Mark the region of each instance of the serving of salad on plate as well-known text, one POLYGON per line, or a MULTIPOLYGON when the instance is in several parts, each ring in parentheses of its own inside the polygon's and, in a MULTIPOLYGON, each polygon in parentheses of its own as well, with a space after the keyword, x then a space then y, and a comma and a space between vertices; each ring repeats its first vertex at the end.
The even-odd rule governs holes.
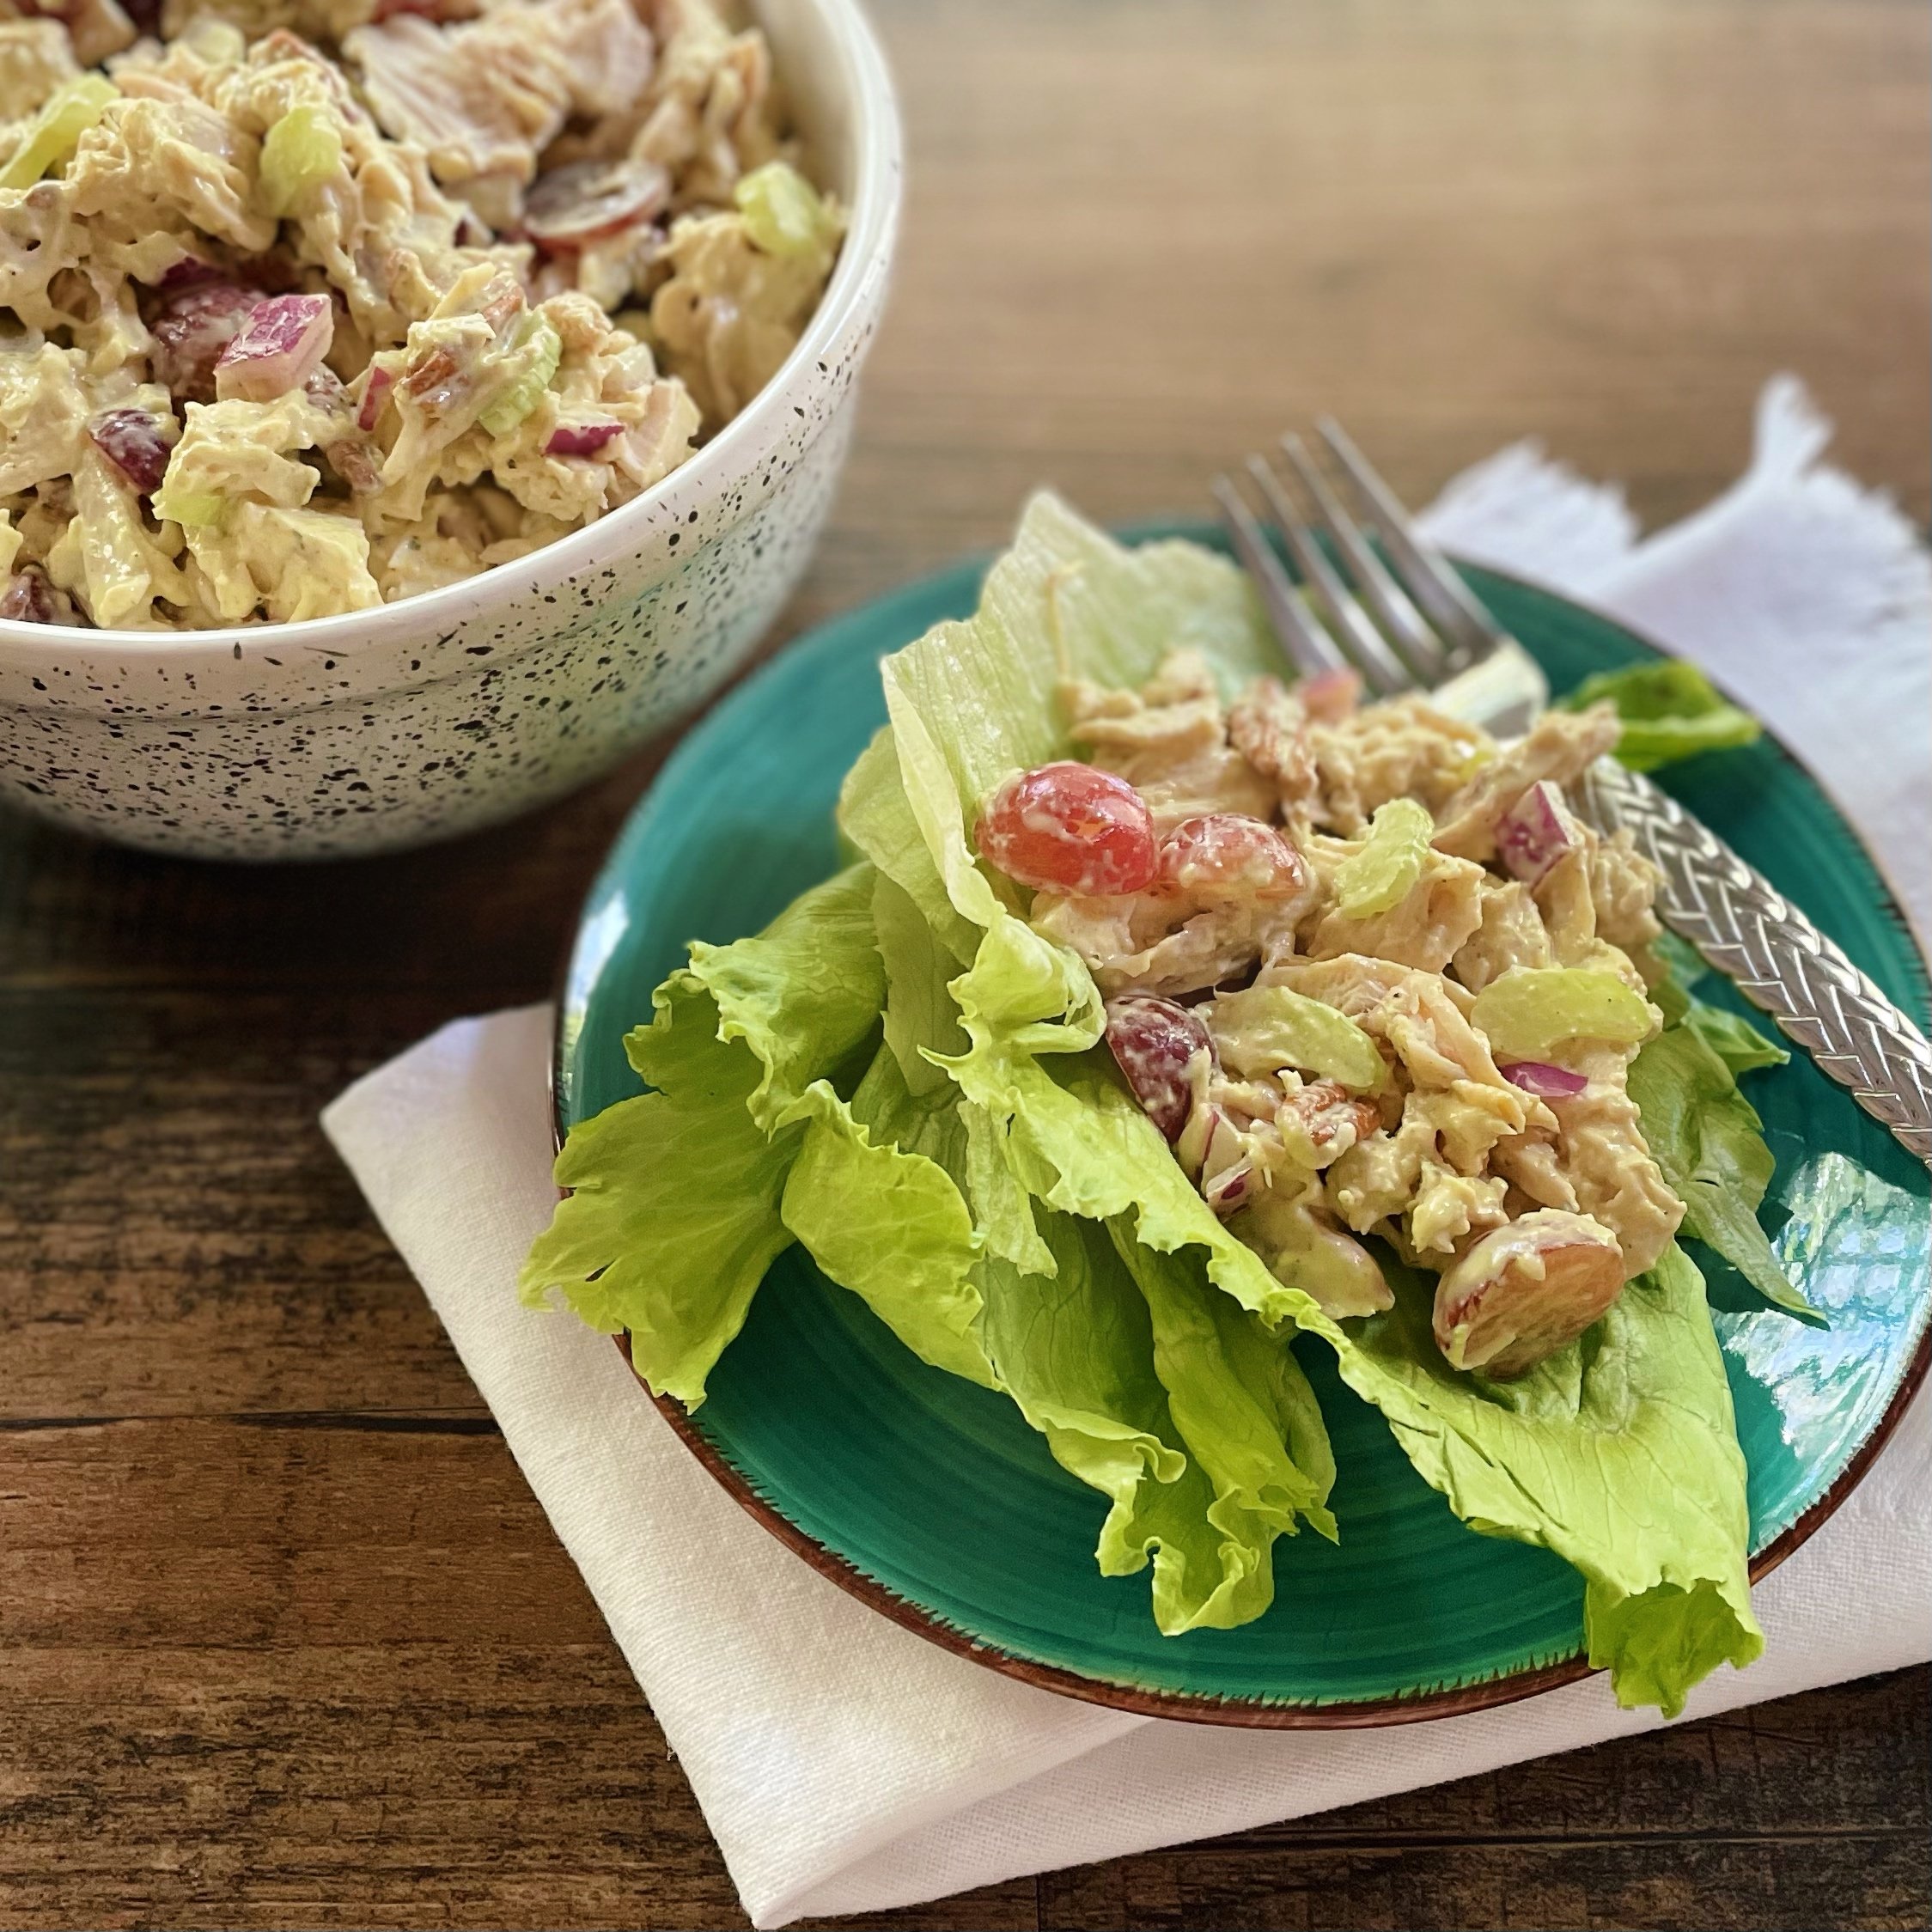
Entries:
POLYGON ((167 631, 352 613, 454 582, 535 550, 649 489, 738 412, 784 360, 820 300, 840 245, 844 215, 806 178, 761 32, 734 28, 710 0, 174 0, 162 8, 88 0, 0 19, 0 616, 37 623, 167 631))
POLYGON ((524 1268, 523 1292, 626 1338, 633 1366, 655 1393, 695 1411, 775 1259, 795 1244, 923 1362, 1007 1398, 1060 1466, 1105 1502, 1095 1557, 1107 1576, 1150 1570, 1152 1617, 1163 1634, 1234 1630, 1271 1612, 1278 1537, 1348 1538, 1330 1502, 1338 1469, 1317 1379, 1378 1411, 1404 1457, 1471 1531, 1553 1551, 1582 1575, 1586 1650, 1624 1701, 1673 1710, 1712 1668, 1755 1659, 1746 1465, 1693 1237, 1778 1326, 1819 1323, 1758 1219, 1774 1162, 1740 1080, 1787 1056, 1746 1021, 1690 990, 1703 966, 1658 924, 1654 868, 1577 816, 1568 788, 1629 732, 1634 763, 1748 741, 1756 728, 1685 666, 1650 665, 1595 680, 1507 743, 1414 696, 1367 704, 1346 677, 1287 684, 1246 581, 1225 558, 1184 541, 1124 548, 1041 496, 966 620, 942 622, 880 665, 888 720, 844 779, 838 820, 847 863, 753 938, 692 947, 624 1044, 646 1091, 576 1124, 557 1162, 564 1198, 524 1268))

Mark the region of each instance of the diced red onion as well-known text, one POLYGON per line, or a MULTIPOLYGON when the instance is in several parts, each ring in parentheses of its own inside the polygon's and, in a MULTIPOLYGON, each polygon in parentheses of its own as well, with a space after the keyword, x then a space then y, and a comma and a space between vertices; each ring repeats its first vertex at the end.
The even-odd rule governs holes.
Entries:
POLYGON ((1545 779, 1527 789, 1497 823, 1496 835, 1499 855, 1508 870, 1518 879, 1534 886, 1553 865, 1577 844, 1575 825, 1564 803, 1560 788, 1545 779))
POLYGON ((216 387, 218 398, 266 401, 302 387, 328 351, 334 326, 332 303, 327 296, 286 294, 257 303, 241 330, 230 340, 216 364, 216 387))
POLYGON ((147 495, 159 488, 166 472, 171 447, 157 418, 148 411, 134 408, 116 408, 99 414, 88 424, 90 439, 141 494, 147 495))
POLYGON ((373 430, 386 405, 388 392, 394 381, 393 374, 386 368, 372 365, 369 371, 363 393, 357 417, 357 427, 365 432, 373 430))
POLYGON ((1245 1204, 1251 1190, 1253 1176, 1252 1163, 1245 1160, 1220 1172, 1203 1189, 1204 1197, 1210 1208, 1218 1215, 1230 1214, 1245 1204))
POLYGON ((588 456, 594 454, 613 439, 624 434, 625 426, 621 423, 610 422, 588 424, 561 425, 553 431, 545 444, 545 454, 553 456, 588 456))
POLYGON ((155 379, 166 384, 176 403, 213 401, 216 393, 214 373, 218 358, 262 299, 259 290, 230 283, 198 279, 170 296, 149 325, 155 344, 154 367, 155 379))
POLYGON ((1588 1089, 1588 1076, 1547 1063, 1523 1062, 1499 1064, 1498 1070, 1504 1078, 1524 1091, 1541 1099, 1573 1098, 1588 1089))

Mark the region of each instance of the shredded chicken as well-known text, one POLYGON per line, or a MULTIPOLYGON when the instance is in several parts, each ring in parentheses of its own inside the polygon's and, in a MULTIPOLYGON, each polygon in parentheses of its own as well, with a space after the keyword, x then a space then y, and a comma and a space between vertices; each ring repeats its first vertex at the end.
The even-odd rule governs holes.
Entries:
POLYGON ((515 208, 501 185, 527 186, 536 175, 539 157, 573 116, 598 117, 621 110, 641 94, 653 70, 655 44, 626 0, 514 0, 473 21, 441 27, 415 13, 400 13, 349 34, 343 50, 359 69, 363 93, 386 134, 424 148, 438 181, 460 190, 479 180, 495 185, 494 211, 509 220, 515 208))
POLYGON ((1606 702, 1581 712, 1546 712, 1523 739, 1502 749, 1450 797, 1437 815, 1436 848, 1459 856, 1485 862, 1496 856, 1496 826, 1512 804, 1533 785, 1545 779, 1563 786, 1574 782, 1592 762, 1614 747, 1620 728, 1614 709, 1606 702))
POLYGON ((1178 649, 1137 692, 1068 680, 1059 692, 1069 736, 1090 761, 1134 787, 1159 850, 1152 882, 1105 898, 1042 888, 1032 899, 1033 927, 1085 960, 1104 996, 1134 1007, 1136 1027, 1176 1026, 1190 1084, 1161 1090, 1179 1160, 1230 1228, 1339 1319, 1387 1307, 1388 1291, 1361 1235, 1385 1236, 1411 1264, 1443 1274, 1437 1325, 1472 1365, 1515 1374, 1580 1332, 1629 1278, 1655 1265, 1683 1214, 1646 1148, 1625 1079, 1634 1045, 1575 1040, 1535 1087, 1520 1085, 1478 1022, 1480 995, 1515 972, 1582 967, 1643 988, 1659 875, 1624 837, 1603 840, 1538 785, 1569 782, 1615 741, 1618 722, 1608 708, 1546 716, 1523 740, 1503 745, 1412 698, 1358 708, 1350 688, 1299 692, 1263 678, 1227 704, 1204 659, 1178 649), (1497 856, 1497 828, 1518 808, 1540 815, 1553 851, 1512 878, 1497 856), (1219 851, 1272 853, 1255 889, 1243 893, 1198 860, 1203 818, 1218 820, 1219 851), (1434 821, 1406 833, 1370 821, 1395 798, 1417 801, 1434 821))
POLYGON ((58 87, 77 76, 79 69, 67 31, 59 21, 43 17, 0 18, 0 116, 9 121, 33 115, 58 87))

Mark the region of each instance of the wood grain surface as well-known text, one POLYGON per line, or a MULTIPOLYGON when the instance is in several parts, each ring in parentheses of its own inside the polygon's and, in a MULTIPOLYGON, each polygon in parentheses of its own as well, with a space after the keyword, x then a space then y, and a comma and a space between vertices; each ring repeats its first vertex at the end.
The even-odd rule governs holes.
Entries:
MULTIPOLYGON (((315 1111, 348 1081, 450 1016, 540 996, 599 853, 663 753, 658 746, 585 794, 524 823, 430 854, 313 869, 221 869, 121 853, 9 818, 0 830, 0 1926, 727 1927, 743 1923, 721 1862, 664 1740, 432 1317, 315 1130, 315 1111)), ((1198 506, 1203 475, 1280 424, 1335 410, 1414 500, 1500 442, 1533 432, 1587 472, 1621 477, 1646 520, 1685 513, 1737 472, 1763 378, 1795 369, 1839 423, 1842 460, 1927 515, 1927 11, 1881 0, 892 0, 877 7, 905 92, 915 166, 901 275, 839 510, 785 631, 1000 535, 1030 485, 1050 478, 1106 518, 1198 506)), ((875 1922, 911 1928, 1917 1927, 1928 1924, 1927 1673, 1921 1669, 1233 1839, 1009 1884, 875 1922)))

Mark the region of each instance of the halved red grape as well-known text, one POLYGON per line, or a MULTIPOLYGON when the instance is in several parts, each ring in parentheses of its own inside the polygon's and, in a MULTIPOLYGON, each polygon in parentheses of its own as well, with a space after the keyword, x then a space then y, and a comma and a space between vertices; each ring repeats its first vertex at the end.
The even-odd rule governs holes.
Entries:
POLYGON ((183 252, 163 272, 155 288, 171 294, 185 289, 222 278, 222 271, 192 252, 183 252))
POLYGON ((215 367, 231 339, 239 333, 262 298, 259 289, 219 281, 195 283, 171 295, 149 326, 155 344, 153 363, 155 378, 168 387, 176 402, 215 400, 215 367))
POLYGON ((1454 1368, 1483 1371, 1492 1379, 1505 1380, 1522 1374, 1591 1326, 1618 1297, 1627 1273, 1622 1252, 1612 1232, 1591 1216, 1541 1208, 1484 1235, 1440 1277, 1434 1301, 1433 1330, 1436 1343, 1454 1368))
POLYGON ((1122 895, 1143 890, 1155 880, 1158 854, 1151 815, 1141 795, 1125 779, 1094 767, 1069 761, 1044 765, 1005 781, 986 804, 975 832, 980 854, 1019 883, 1034 888, 1082 896, 1122 895))
POLYGON ((1202 1056, 1207 1067, 1214 1065, 1214 1045, 1204 1025, 1193 1012, 1173 1001, 1154 995, 1125 995, 1106 1003, 1106 1039, 1115 1060, 1138 1102, 1170 1143, 1178 1140, 1187 1124, 1194 1098, 1193 1069, 1202 1056))
POLYGON ((169 458, 171 439, 164 435, 161 421, 149 411, 131 407, 107 410, 93 418, 88 424, 89 437, 141 494, 149 495, 161 486, 169 458))
POLYGON ((1276 829, 1257 819, 1234 814, 1214 814, 1187 819, 1173 828, 1160 848, 1159 875, 1161 881, 1205 900, 1291 898, 1306 887, 1308 871, 1301 856, 1276 829))
POLYGON ((524 203, 524 228, 530 239, 546 250, 580 248, 657 216, 668 204, 673 188, 669 175, 661 166, 647 161, 620 160, 617 162, 588 161, 565 165, 539 176, 529 191, 524 203))
POLYGON ((81 621, 69 596, 56 588, 40 565, 29 562, 10 578, 0 595, 0 619, 39 624, 76 625, 81 621))

